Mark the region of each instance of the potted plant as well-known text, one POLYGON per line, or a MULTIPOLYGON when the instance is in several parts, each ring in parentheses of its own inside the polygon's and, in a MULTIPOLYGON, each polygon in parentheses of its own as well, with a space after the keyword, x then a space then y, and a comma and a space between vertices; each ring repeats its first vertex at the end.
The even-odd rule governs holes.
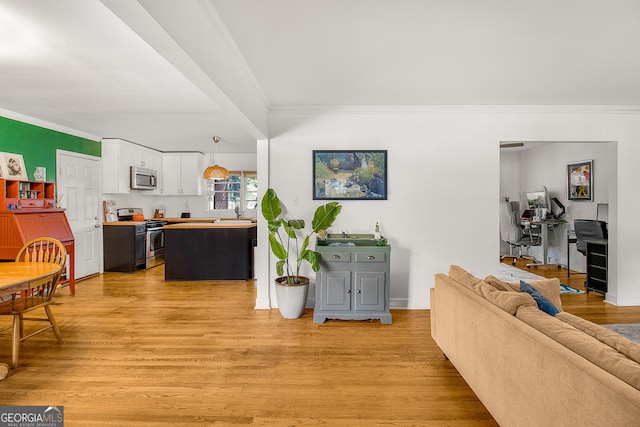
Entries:
POLYGON ((330 202, 317 208, 311 224, 312 230, 306 235, 304 231, 306 221, 299 219, 287 219, 282 217, 282 204, 275 191, 269 187, 262 200, 261 205, 262 215, 268 221, 270 249, 277 259, 276 266, 276 272, 279 277, 275 279, 276 285, 276 294, 281 315, 286 318, 297 318, 301 316, 304 310, 307 298, 309 286, 309 278, 300 275, 301 264, 308 261, 314 271, 319 271, 319 254, 309 248, 310 239, 313 234, 326 231, 334 222, 341 209, 340 203, 330 202), (302 244, 298 241, 303 237, 302 244))

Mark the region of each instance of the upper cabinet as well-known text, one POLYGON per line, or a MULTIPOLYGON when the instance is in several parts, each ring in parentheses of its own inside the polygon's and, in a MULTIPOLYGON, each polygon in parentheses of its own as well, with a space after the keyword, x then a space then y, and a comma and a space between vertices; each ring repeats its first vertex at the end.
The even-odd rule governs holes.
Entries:
POLYGON ((195 152, 185 153, 162 153, 162 167, 161 182, 163 195, 202 195, 202 190, 203 180, 202 176, 204 159, 204 154, 195 152))
MULTIPOLYGON (((120 139, 102 139, 102 146, 103 172, 103 193, 130 193, 130 170, 131 166, 141 167, 155 170, 160 172, 162 168, 162 152, 145 147, 120 139)), ((145 190, 145 194, 160 194, 160 190, 149 191, 145 190)))

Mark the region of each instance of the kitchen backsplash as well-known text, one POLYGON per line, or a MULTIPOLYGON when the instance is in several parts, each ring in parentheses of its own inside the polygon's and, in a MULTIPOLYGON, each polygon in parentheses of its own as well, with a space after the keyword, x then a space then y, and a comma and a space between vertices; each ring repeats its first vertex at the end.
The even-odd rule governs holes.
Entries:
MULTIPOLYGON (((117 208, 142 208, 146 218, 152 218, 156 208, 163 204, 165 208, 165 217, 172 218, 179 218, 183 212, 189 211, 192 218, 205 218, 226 217, 235 216, 235 213, 231 211, 226 211, 218 213, 205 212, 206 201, 205 196, 160 196, 144 195, 142 191, 136 191, 130 194, 109 194, 104 196, 110 200, 114 200, 117 208)), ((243 216, 249 218, 255 218, 257 215, 257 211, 246 211, 243 216)))

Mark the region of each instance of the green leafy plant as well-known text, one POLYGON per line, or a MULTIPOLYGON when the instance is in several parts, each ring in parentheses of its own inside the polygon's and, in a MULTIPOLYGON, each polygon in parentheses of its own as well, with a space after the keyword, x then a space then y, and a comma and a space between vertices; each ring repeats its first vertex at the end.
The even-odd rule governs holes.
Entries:
POLYGON ((282 211, 282 204, 275 191, 270 188, 265 194, 261 203, 262 216, 268 221, 269 233, 269 242, 271 250, 278 260, 276 264, 276 271, 279 276, 285 276, 288 284, 295 284, 298 280, 301 266, 304 261, 308 262, 314 271, 319 271, 319 253, 309 249, 309 245, 311 236, 329 228, 335 221, 342 208, 338 202, 330 202, 317 208, 312 221, 312 230, 309 234, 304 234, 305 221, 300 219, 288 219, 281 217, 282 211), (298 241, 303 236, 302 246, 298 241))

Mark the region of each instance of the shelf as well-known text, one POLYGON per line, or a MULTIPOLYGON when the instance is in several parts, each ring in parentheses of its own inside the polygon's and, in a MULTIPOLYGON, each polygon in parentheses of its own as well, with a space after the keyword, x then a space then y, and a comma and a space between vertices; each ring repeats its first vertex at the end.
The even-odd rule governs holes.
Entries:
POLYGON ((19 208, 51 208, 55 207, 55 186, 53 182, 31 181, 10 180, 0 179, 0 209, 5 210, 9 210, 19 208))

